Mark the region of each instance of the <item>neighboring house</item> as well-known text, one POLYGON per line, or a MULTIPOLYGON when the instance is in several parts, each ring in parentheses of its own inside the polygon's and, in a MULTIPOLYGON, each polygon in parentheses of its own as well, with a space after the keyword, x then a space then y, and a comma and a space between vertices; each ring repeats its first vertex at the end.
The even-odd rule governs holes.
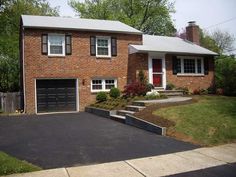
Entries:
POLYGON ((208 88, 214 84, 214 57, 215 53, 199 46, 198 26, 192 23, 187 28, 188 38, 191 42, 175 37, 171 37, 144 35, 139 31, 129 26, 118 21, 96 20, 86 19, 22 15, 20 32, 21 74, 21 81, 22 97, 25 113, 63 112, 84 110, 84 107, 94 102, 96 93, 100 91, 108 91, 113 87, 118 87, 121 91, 128 84, 135 81, 140 70, 144 70, 150 83, 154 84, 157 89, 165 89, 167 83, 171 83, 179 87, 187 87, 191 89, 208 88))

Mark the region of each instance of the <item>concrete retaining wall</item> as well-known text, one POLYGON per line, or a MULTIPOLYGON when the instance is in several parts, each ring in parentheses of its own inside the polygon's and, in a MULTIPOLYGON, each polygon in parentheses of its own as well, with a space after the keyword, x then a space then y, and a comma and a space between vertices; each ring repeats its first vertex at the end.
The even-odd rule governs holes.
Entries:
POLYGON ((85 107, 85 111, 91 113, 96 114, 96 115, 108 118, 110 118, 110 111, 108 110, 103 109, 99 108, 91 107, 85 107))
POLYGON ((148 131, 153 132, 160 135, 164 135, 165 137, 166 133, 166 129, 165 127, 161 127, 154 124, 138 118, 134 116, 130 115, 126 115, 126 119, 125 122, 126 124, 134 126, 148 131))
MULTIPOLYGON (((166 129, 165 127, 161 127, 154 124, 138 118, 134 116, 126 114, 125 124, 137 127, 141 129, 155 133, 159 135, 161 135, 165 136, 166 134, 166 129)), ((91 107, 86 107, 85 110, 87 112, 98 115, 99 116, 107 118, 111 118, 111 115, 116 113, 116 111, 111 111, 99 108, 91 107)))

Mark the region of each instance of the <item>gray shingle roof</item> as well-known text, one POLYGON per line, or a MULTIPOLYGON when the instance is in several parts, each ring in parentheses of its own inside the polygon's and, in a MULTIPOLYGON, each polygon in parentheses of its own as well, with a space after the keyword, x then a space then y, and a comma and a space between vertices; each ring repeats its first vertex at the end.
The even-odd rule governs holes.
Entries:
POLYGON ((24 29, 25 28, 45 28, 60 29, 81 30, 91 31, 108 32, 121 33, 136 34, 142 34, 142 32, 125 24, 118 21, 105 20, 85 19, 76 18, 64 17, 60 17, 42 16, 22 15, 22 20, 24 29))
POLYGON ((143 35, 143 45, 130 45, 133 49, 134 51, 139 52, 154 52, 173 53, 193 54, 213 55, 218 55, 218 54, 214 52, 195 44, 189 41, 176 37, 157 36, 149 35, 143 35))

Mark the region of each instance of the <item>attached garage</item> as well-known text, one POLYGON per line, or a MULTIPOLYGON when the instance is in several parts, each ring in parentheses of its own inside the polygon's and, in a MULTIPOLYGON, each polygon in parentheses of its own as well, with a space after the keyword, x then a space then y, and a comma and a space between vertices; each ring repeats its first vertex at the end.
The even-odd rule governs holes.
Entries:
POLYGON ((59 112, 77 111, 77 103, 78 105, 77 96, 77 80, 75 79, 47 79, 40 80, 42 79, 37 79, 36 82, 36 95, 37 113, 58 112, 59 112))

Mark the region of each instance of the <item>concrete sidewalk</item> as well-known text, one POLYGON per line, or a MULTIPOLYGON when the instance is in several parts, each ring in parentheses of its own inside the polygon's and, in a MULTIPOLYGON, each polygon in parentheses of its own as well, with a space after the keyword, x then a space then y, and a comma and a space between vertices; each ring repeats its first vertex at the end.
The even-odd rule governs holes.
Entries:
POLYGON ((236 166, 235 164, 236 160, 236 143, 232 144, 228 144, 214 147, 206 148, 200 148, 193 150, 169 154, 129 160, 123 161, 100 164, 95 165, 83 166, 67 168, 62 168, 49 170, 45 170, 36 172, 20 174, 9 175, 8 177, 92 177, 97 176, 114 177, 118 176, 135 177, 149 176, 151 177, 175 175, 184 176, 193 176, 192 174, 199 177, 199 174, 204 174, 204 176, 221 176, 221 174, 228 176, 235 176, 236 166), (214 169, 209 171, 206 174, 207 169, 214 169))

